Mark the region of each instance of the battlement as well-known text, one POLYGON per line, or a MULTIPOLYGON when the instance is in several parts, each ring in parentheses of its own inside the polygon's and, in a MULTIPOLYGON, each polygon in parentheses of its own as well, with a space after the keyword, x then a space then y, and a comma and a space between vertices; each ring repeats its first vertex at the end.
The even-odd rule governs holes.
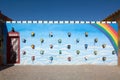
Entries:
POLYGON ((104 23, 106 24, 107 22, 108 24, 113 23, 114 24, 115 23, 116 24, 118 22, 114 21, 40 21, 42 20, 38 21, 31 21, 27 20, 29 21, 6 21, 6 23, 32 23, 45 24, 90 24, 101 23, 105 24, 104 23))

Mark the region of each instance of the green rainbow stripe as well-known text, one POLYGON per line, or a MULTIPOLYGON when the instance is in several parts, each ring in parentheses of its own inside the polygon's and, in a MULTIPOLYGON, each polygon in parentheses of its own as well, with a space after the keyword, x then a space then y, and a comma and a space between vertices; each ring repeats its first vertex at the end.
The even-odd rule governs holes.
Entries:
POLYGON ((112 28, 109 24, 101 23, 96 23, 95 26, 105 34, 109 39, 117 54, 118 52, 118 35, 117 31, 114 30, 113 27, 112 28))

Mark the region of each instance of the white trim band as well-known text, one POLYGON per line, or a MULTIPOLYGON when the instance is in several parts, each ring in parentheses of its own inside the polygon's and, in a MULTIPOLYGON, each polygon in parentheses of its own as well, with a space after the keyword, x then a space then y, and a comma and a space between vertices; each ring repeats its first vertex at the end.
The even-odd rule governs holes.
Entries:
POLYGON ((35 23, 44 24, 93 24, 97 23, 108 24, 112 24, 110 23, 115 24, 118 22, 114 21, 46 21, 48 20, 44 21, 40 20, 42 21, 6 21, 6 23, 15 23, 13 24, 18 23, 26 23, 24 24, 29 23, 29 24, 32 23, 37 24, 35 23))

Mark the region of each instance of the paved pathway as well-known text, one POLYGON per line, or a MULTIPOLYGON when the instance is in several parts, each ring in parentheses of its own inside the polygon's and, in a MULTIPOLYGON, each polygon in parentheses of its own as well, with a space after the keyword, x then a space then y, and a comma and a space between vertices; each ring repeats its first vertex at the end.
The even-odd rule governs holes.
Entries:
POLYGON ((78 65, 80 66, 14 66, 4 69, 0 71, 0 80, 120 80, 120 67, 114 66, 101 66, 85 65, 80 65, 82 66, 78 65))

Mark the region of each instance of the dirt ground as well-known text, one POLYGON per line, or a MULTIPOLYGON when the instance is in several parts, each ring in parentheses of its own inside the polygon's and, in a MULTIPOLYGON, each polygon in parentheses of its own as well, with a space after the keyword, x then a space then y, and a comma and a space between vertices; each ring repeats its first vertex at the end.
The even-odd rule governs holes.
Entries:
POLYGON ((8 66, 10 67, 5 66, 1 66, 0 69, 0 80, 120 80, 120 67, 116 66, 103 66, 97 65, 99 66, 95 65, 78 65, 72 66, 72 65, 56 66, 33 66, 29 65, 25 66, 26 65, 22 66, 18 66, 19 65, 15 66, 8 66))

